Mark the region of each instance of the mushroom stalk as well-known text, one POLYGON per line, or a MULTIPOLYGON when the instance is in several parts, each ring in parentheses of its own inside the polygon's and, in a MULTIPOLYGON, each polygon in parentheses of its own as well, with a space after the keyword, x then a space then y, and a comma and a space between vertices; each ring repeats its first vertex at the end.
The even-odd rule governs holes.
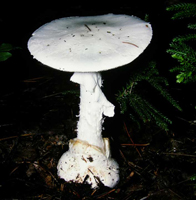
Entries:
POLYGON ((102 133, 103 116, 113 117, 114 115, 114 105, 109 102, 106 98, 101 89, 102 83, 101 75, 97 72, 92 72, 94 73, 74 73, 72 77, 71 76, 71 81, 80 84, 80 112, 79 116, 77 138, 81 140, 84 140, 90 144, 102 148, 100 149, 104 149, 104 143, 103 141, 101 131, 102 133))
POLYGON ((69 145, 69 150, 63 154, 59 161, 57 168, 58 170, 58 175, 62 178, 67 181, 72 181, 80 183, 84 183, 84 181, 90 184, 92 188, 97 187, 100 182, 106 186, 113 187, 117 184, 119 180, 119 176, 118 165, 110 156, 110 147, 108 138, 102 138, 102 133, 103 115, 110 117, 114 116, 114 105, 109 102, 101 90, 102 82, 100 73, 96 72, 87 73, 81 72, 82 73, 75 72, 71 78, 71 81, 80 84, 80 110, 77 133, 77 138, 70 140, 69 145))

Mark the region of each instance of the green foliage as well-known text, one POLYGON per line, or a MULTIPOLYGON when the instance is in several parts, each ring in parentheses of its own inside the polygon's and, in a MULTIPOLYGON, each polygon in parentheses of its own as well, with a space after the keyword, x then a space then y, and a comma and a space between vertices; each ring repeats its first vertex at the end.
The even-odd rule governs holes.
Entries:
POLYGON ((15 47, 12 45, 8 43, 2 43, 0 46, 0 62, 5 61, 11 57, 12 55, 13 54, 9 52, 13 50, 23 49, 20 47, 15 47))
MULTIPOLYGON (((184 83, 195 82, 196 80, 196 52, 195 48, 196 36, 196 31, 195 33, 196 28, 196 24, 188 24, 187 26, 190 31, 194 32, 186 35, 178 36, 174 38, 170 45, 170 49, 166 51, 171 54, 172 58, 176 59, 180 64, 180 65, 175 67, 170 70, 172 72, 177 72, 176 81, 178 83, 184 83)), ((196 4, 192 3, 182 3, 184 4, 179 4, 173 5, 170 7, 166 9, 169 11, 173 11, 177 12, 173 15, 172 19, 177 20, 175 19, 195 18, 196 16, 196 4)))
POLYGON ((149 14, 146 14, 144 18, 144 21, 149 22, 149 14))
POLYGON ((161 128, 165 130, 168 130, 168 124, 172 123, 173 122, 169 119, 157 109, 147 100, 147 96, 149 96, 149 92, 146 96, 145 94, 146 92, 146 88, 145 86, 149 84, 149 85, 157 90, 159 94, 172 104, 175 107, 180 110, 181 110, 180 106, 178 104, 171 96, 163 86, 163 85, 167 86, 168 82, 165 78, 160 76, 158 71, 156 67, 156 63, 155 62, 151 62, 147 68, 141 72, 141 71, 138 72, 130 77, 130 80, 126 87, 121 90, 117 95, 117 100, 119 103, 121 107, 121 113, 124 114, 125 112, 129 112, 130 117, 138 126, 139 127, 141 126, 141 122, 145 123, 151 121, 155 123, 161 128), (139 87, 142 86, 144 87, 139 87))
POLYGON ((196 17, 196 4, 194 3, 178 3, 180 4, 175 4, 171 6, 166 9, 168 11, 175 11, 177 12, 173 15, 172 19, 174 20, 179 19, 183 19, 189 17, 196 17))
POLYGON ((77 90, 78 91, 72 90, 69 90, 65 91, 60 94, 65 95, 66 95, 70 94, 78 97, 80 96, 80 92, 77 90))
POLYGON ((191 182, 192 181, 196 181, 196 174, 194 174, 194 175, 190 177, 191 182))
POLYGON ((3 43, 2 45, 1 43, 0 50, 0 61, 5 61, 13 55, 8 51, 10 51, 14 48, 13 47, 11 44, 3 43))
POLYGON ((190 179, 193 183, 194 181, 194 189, 196 189, 196 174, 195 174, 191 176, 190 179))

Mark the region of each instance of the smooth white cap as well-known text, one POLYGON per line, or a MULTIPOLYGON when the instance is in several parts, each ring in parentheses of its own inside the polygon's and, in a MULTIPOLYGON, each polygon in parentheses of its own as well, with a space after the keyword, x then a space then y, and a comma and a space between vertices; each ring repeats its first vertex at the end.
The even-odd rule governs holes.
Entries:
POLYGON ((68 17, 55 20, 42 26, 34 32, 32 37, 28 40, 28 48, 32 55, 39 61, 46 65, 59 70, 73 72, 95 72, 108 70, 122 66, 131 62, 141 54, 151 41, 152 35, 152 29, 150 24, 134 16, 122 15, 106 14, 106 15, 82 17, 68 17))

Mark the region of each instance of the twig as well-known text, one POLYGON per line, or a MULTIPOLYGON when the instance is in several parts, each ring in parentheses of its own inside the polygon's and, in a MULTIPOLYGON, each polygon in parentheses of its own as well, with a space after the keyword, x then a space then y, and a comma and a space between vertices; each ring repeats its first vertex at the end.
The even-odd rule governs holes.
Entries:
POLYGON ((172 190, 170 188, 169 191, 179 198, 181 199, 183 198, 172 190))
POLYGON ((97 189, 95 189, 91 194, 92 197, 97 191, 97 189))
POLYGON ((121 155, 125 162, 127 162, 127 161, 122 151, 120 150, 119 150, 121 155))
POLYGON ((121 42, 123 43, 132 45, 138 48, 140 47, 135 44, 128 42, 121 42))
POLYGON ((151 144, 149 143, 145 144, 121 144, 121 146, 147 146, 151 144))
POLYGON ((129 161, 128 164, 129 166, 135 168, 139 168, 141 171, 143 168, 137 165, 132 162, 129 161))
POLYGON ((196 125, 196 120, 193 120, 189 121, 180 117, 176 117, 179 118, 181 120, 186 122, 190 124, 191 125, 196 125))
POLYGON ((139 200, 144 200, 150 197, 148 196, 142 198, 139 200))
POLYGON ((38 170, 40 173, 42 171, 46 173, 47 174, 48 174, 54 179, 57 184, 58 182, 58 181, 49 169, 45 169, 44 167, 39 164, 39 162, 35 161, 33 164, 36 170, 38 170))
POLYGON ((56 96, 62 94, 62 92, 57 92, 59 93, 56 93, 42 97, 41 99, 43 99, 56 96))
POLYGON ((182 156, 192 157, 196 157, 196 155, 185 154, 181 153, 162 153, 165 155, 169 155, 182 156))
POLYGON ((134 81, 131 85, 131 87, 129 91, 128 91, 125 89, 120 96, 122 97, 127 95, 128 92, 130 96, 131 95, 133 88, 133 87, 135 83, 134 81))
POLYGON ((11 171, 9 175, 11 175, 20 167, 18 166, 16 167, 11 171))
POLYGON ((30 82, 38 82, 36 81, 44 78, 46 77, 36 77, 38 78, 34 78, 25 80, 22 81, 27 83, 30 82))
POLYGON ((2 124, 1 123, 0 128, 3 127, 12 126, 14 124, 2 124))
POLYGON ((85 24, 84 26, 90 31, 92 30, 85 24))
MULTIPOLYGON (((134 143, 129 133, 126 125, 124 121, 124 123, 125 129, 130 140, 131 140, 132 144, 134 144, 134 143)), ((142 157, 139 151, 136 146, 134 146, 140 157, 142 157)))
POLYGON ((1 137, 0 141, 7 140, 19 137, 17 136, 10 136, 12 137, 2 138, 1 137))
POLYGON ((97 197, 97 199, 98 199, 102 198, 111 193, 117 190, 115 189, 114 189, 110 190, 110 191, 103 194, 97 197))
POLYGON ((28 134, 24 134, 17 136, 12 136, 5 138, 0 138, 0 141, 7 140, 20 137, 25 137, 34 135, 34 133, 30 133, 28 134))
POLYGON ((131 90, 130 88, 129 94, 131 95, 133 88, 133 87, 135 83, 134 81, 131 85, 131 90))

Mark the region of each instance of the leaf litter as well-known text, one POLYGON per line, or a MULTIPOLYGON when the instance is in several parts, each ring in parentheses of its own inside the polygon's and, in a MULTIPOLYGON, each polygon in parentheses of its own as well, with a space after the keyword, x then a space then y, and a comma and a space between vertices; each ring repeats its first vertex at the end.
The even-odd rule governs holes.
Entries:
MULTIPOLYGON (((166 132, 159 129, 152 124, 147 124, 140 131, 133 129, 131 122, 117 114, 116 119, 120 119, 118 125, 113 123, 110 131, 107 127, 102 133, 110 136, 113 156, 120 164, 120 183, 113 189, 105 187, 100 183, 100 187, 92 190, 89 185, 85 184, 68 183, 58 178, 56 167, 60 157, 68 148, 68 141, 76 136, 76 132, 78 105, 77 98, 74 93, 62 93, 68 88, 60 88, 56 90, 58 83, 57 79, 50 79, 34 78, 29 81, 24 81, 23 84, 27 84, 25 89, 24 89, 5 96, 0 100, 4 102, 2 110, 4 113, 10 105, 16 103, 17 99, 21 101, 19 107, 14 107, 9 111, 13 114, 8 120, 1 124, 0 151, 1 170, 0 191, 2 199, 99 199, 118 199, 122 200, 135 199, 194 199, 196 196, 196 184, 195 179, 190 178, 195 174, 196 164, 196 148, 195 144, 196 138, 194 130, 194 126, 186 125, 186 134, 178 130, 166 132), (10 126, 3 126, 3 124, 13 124, 10 126), (115 130, 121 131, 115 134, 115 130)), ((78 90, 77 86, 72 86, 72 90, 78 90)))

